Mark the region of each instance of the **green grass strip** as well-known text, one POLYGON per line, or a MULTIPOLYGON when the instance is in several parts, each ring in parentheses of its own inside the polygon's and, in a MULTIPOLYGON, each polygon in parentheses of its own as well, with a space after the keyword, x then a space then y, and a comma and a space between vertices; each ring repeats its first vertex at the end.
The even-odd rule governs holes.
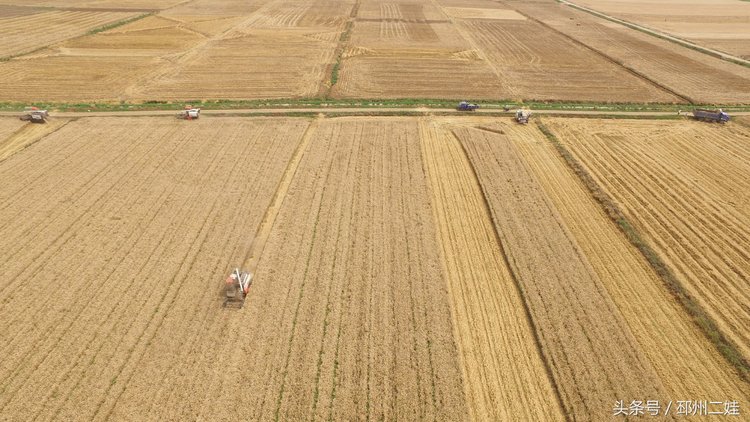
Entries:
POLYGON ((553 145, 571 170, 576 174, 610 218, 618 227, 632 245, 637 248, 664 283, 670 292, 686 311, 691 318, 731 366, 737 370, 741 378, 746 382, 750 382, 750 366, 734 343, 724 335, 716 323, 688 292, 669 267, 643 238, 639 232, 630 222, 615 202, 599 185, 586 169, 543 123, 540 119, 536 119, 536 123, 541 131, 553 145))

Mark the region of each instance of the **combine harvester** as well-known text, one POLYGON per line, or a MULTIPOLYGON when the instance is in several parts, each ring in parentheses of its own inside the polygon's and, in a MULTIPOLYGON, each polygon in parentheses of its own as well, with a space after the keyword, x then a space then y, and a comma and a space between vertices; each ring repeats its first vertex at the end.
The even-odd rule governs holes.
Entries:
POLYGON ((528 124, 530 118, 532 114, 530 110, 524 109, 519 109, 516 111, 515 120, 519 123, 524 124, 528 124))
POLYGON ((473 111, 479 108, 479 105, 467 102, 468 101, 462 101, 458 104, 457 109, 459 111, 473 111))
POLYGON ((225 307, 229 306, 238 308, 242 308, 246 297, 253 280, 253 273, 246 271, 242 271, 238 268, 235 268, 234 270, 226 280, 224 289, 225 295, 223 306, 225 307))
POLYGON ((33 123, 46 123, 46 119, 49 118, 49 114, 47 110, 41 110, 36 107, 26 107, 24 110, 24 114, 20 116, 20 120, 25 121, 29 121, 33 123))
POLYGON ((190 105, 186 105, 183 111, 180 112, 176 117, 179 119, 188 120, 192 120, 200 118, 200 114, 201 108, 195 108, 190 105))
POLYGON ((712 110, 706 109, 694 109, 693 112, 693 117, 697 120, 702 121, 724 123, 728 122, 730 120, 730 116, 725 112, 721 109, 712 110))

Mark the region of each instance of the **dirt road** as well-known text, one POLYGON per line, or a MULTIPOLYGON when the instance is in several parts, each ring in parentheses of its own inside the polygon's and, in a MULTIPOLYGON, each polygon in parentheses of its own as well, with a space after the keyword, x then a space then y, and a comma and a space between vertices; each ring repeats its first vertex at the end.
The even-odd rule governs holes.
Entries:
MULTIPOLYGON (((438 114, 452 114, 469 116, 480 114, 504 113, 511 117, 515 111, 504 112, 499 108, 481 108, 472 112, 459 111, 453 108, 403 107, 311 107, 309 108, 264 108, 242 109, 206 110, 201 111, 202 116, 241 116, 308 113, 363 114, 371 115, 401 113, 421 113, 425 115, 438 114)), ((606 110, 534 110, 533 113, 539 115, 594 116, 652 117, 667 116, 672 116, 677 113, 673 111, 628 111, 606 110)), ((156 116, 174 116, 179 112, 175 110, 143 110, 139 111, 106 111, 78 112, 54 112, 52 117, 69 118, 94 117, 133 117, 156 116)), ((20 112, 0 112, 0 117, 14 117, 20 115, 20 112)), ((731 116, 750 116, 750 112, 732 112, 731 116)), ((495 104, 487 107, 497 107, 495 104)))

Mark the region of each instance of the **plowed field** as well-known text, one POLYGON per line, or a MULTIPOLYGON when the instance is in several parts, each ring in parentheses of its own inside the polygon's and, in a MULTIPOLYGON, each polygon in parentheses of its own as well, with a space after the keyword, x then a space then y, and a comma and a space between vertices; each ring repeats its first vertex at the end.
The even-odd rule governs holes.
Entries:
POLYGON ((750 310, 747 305, 750 301, 747 281, 750 277, 750 182, 750 131, 741 125, 719 126, 696 122, 683 122, 555 120, 550 127, 589 170, 603 188, 616 200, 688 290, 716 321, 721 329, 735 342, 746 357, 750 357, 750 310))

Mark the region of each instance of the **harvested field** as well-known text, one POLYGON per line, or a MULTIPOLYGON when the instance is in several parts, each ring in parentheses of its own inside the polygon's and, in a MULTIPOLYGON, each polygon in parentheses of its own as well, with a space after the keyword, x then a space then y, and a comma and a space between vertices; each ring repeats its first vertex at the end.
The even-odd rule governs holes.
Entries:
POLYGON ((426 1, 380 4, 376 10, 377 3, 365 2, 358 10, 349 39, 345 42, 338 79, 331 92, 333 96, 345 98, 467 98, 484 99, 508 97, 507 91, 493 69, 461 34, 442 11, 426 1))
POLYGON ((679 98, 598 55, 534 21, 509 20, 505 21, 487 20, 465 20, 459 24, 464 34, 468 34, 502 78, 506 87, 511 91, 511 98, 544 100, 561 99, 607 102, 615 98, 621 101, 644 102, 680 102, 679 98))
POLYGON ((519 286, 535 326, 543 354, 549 365, 567 414, 576 419, 600 419, 605 411, 608 415, 615 398, 650 397, 667 398, 667 392, 600 278, 565 225, 543 188, 514 145, 513 137, 498 132, 457 127, 454 132, 464 146, 473 165, 489 206, 505 259, 519 286), (617 335, 612 333, 617 326, 617 335))
POLYGON ((179 63, 169 63, 138 85, 130 95, 134 98, 149 99, 221 98, 226 99, 303 97, 316 95, 324 89, 324 81, 327 69, 333 61, 335 42, 329 40, 316 38, 317 33, 306 30, 292 30, 285 32, 274 30, 255 30, 250 34, 235 38, 217 40, 193 52, 179 63))
MULTIPOLYGON (((419 135, 415 121, 367 119, 340 119, 315 122, 304 137, 309 138, 260 258, 251 299, 242 313, 215 320, 215 330, 228 336, 218 349, 210 342, 198 342, 186 352, 200 360, 199 373, 173 369, 173 382, 207 400, 196 405, 196 414, 207 418, 220 413, 230 419, 279 420, 323 419, 350 420, 361 418, 459 420, 466 413, 459 362, 453 338, 446 286, 442 276, 427 187, 420 156, 419 135)), ((150 372, 144 369, 112 415, 127 415, 138 409, 143 389, 156 388, 155 400, 171 410, 170 417, 180 419, 192 413, 170 387, 159 385, 150 372)))
POLYGON ((511 273, 505 264, 483 196, 472 169, 458 141, 449 130, 449 126, 432 119, 420 122, 423 154, 430 179, 434 217, 438 225, 440 244, 448 283, 457 340, 463 363, 464 386, 472 420, 563 420, 562 410, 536 343, 524 304, 511 273))
POLYGON ((450 16, 454 18, 467 19, 481 19, 514 20, 526 20, 526 17, 511 9, 468 8, 448 7, 444 7, 443 10, 450 16))
MULTIPOLYGON (((750 390, 698 329, 537 128, 481 117, 268 119, 207 117, 187 123, 167 118, 87 118, 36 125, 0 118, 0 153, 10 140, 34 140, 0 161, 0 220, 14 222, 0 228, 0 410, 0 414, 42 419, 200 419, 303 420, 405 419, 410 420, 601 419, 610 415, 614 400, 750 399, 750 390), (219 288, 229 269, 240 264, 257 275, 243 310, 222 310, 219 288)), ((727 309, 740 325, 747 291, 737 279, 717 277, 747 268, 741 260, 750 200, 747 173, 749 129, 737 121, 721 127, 687 122, 544 119, 615 198, 636 196, 635 205, 622 206, 656 246, 667 244, 669 263, 684 272, 709 309, 723 296, 737 299, 727 309), (672 220, 668 228, 682 240, 664 239, 657 212, 678 216, 686 202, 696 205, 685 218, 693 232, 672 220), (625 168, 634 168, 645 181, 663 178, 665 184, 646 192, 617 190, 630 176, 625 168), (704 293, 708 285, 729 287, 714 296, 704 293), (719 247, 727 252, 714 263, 719 247)), ((713 318, 729 318, 721 308, 713 318)))
POLYGON ((738 378, 737 374, 710 343, 671 294, 637 249, 630 244, 559 155, 553 145, 535 128, 493 123, 492 128, 507 132, 552 203, 611 296, 661 381, 669 397, 736 397, 743 402, 750 400, 750 388, 738 378))
POLYGON ((0 91, 0 97, 7 101, 33 101, 158 100, 278 98, 316 96, 326 91, 338 39, 353 2, 321 0, 310 6, 293 6, 289 3, 274 2, 252 8, 238 8, 231 2, 213 4, 210 9, 218 14, 204 14, 198 4, 192 11, 174 9, 101 33, 58 44, 34 55, 0 64, 7 83, 0 91))
POLYGON ((120 98, 123 92, 133 83, 133 79, 147 75, 153 64, 149 57, 127 56, 64 55, 63 54, 24 60, 16 60, 0 63, 0 71, 4 76, 4 82, 0 87, 0 97, 7 101, 55 101, 62 102, 108 100, 120 98))
POLYGON ((451 55, 417 54, 413 53, 387 59, 367 55, 350 57, 344 60, 339 75, 339 81, 332 90, 333 96, 344 98, 460 98, 484 99, 507 98, 507 92, 490 67, 467 54, 469 58, 462 57, 459 52, 451 55))
MULTIPOLYGON (((50 419, 102 419, 119 415, 115 410, 137 399, 138 414, 163 419, 171 412, 196 412, 204 397, 168 381, 182 374, 205 375, 206 362, 200 358, 215 359, 233 314, 221 311, 217 280, 222 281, 230 267, 241 260, 307 123, 303 120, 259 120, 215 119, 185 126, 173 120, 114 118, 76 121, 0 164, 0 177, 5 183, 0 195, 0 219, 19 223, 3 226, 1 238, 0 331, 3 358, 0 367, 0 414, 50 419), (150 380, 182 397, 176 407, 165 407, 156 385, 133 392, 132 386, 142 387, 150 380), (193 354, 198 346, 205 345, 209 355, 193 354), (51 284, 23 282, 40 279, 57 280, 51 284)), ((203 377, 200 382, 209 384, 212 377, 203 377)))
POLYGON ((624 20, 640 24, 707 47, 750 59, 750 3, 734 0, 713 0, 709 2, 698 2, 690 0, 672 0, 668 1, 646 0, 577 0, 573 2, 624 20))
MULTIPOLYGON (((35 1, 33 5, 36 7, 42 7, 68 9, 85 9, 100 10, 115 9, 120 10, 125 9, 148 10, 154 10, 163 9, 172 6, 181 2, 183 0, 129 0, 126 2, 115 0, 43 0, 35 1)), ((24 6, 28 4, 18 0, 0 0, 0 5, 20 5, 24 6)))
POLYGON ((747 329, 750 324, 750 292, 746 283, 750 276, 750 228, 747 223, 750 219, 750 130, 742 125, 716 126, 694 122, 555 120, 549 126, 561 140, 587 168, 600 185, 611 195, 688 291, 717 323, 719 327, 739 348, 746 358, 750 357, 750 334, 747 329))
POLYGON ((703 103, 750 103, 750 69, 730 63, 707 55, 605 20, 572 8, 548 2, 532 2, 508 0, 508 4, 544 23, 552 28, 601 53, 678 94, 694 102, 703 103))
POLYGON ((391 2, 361 1, 356 18, 359 21, 397 21, 417 23, 424 23, 445 20, 445 16, 440 9, 429 1, 397 1, 391 2))
POLYGON ((18 16, 4 17, 0 6, 0 38, 4 39, 0 47, 0 57, 4 57, 26 53, 71 38, 86 34, 89 30, 100 27, 138 15, 133 13, 89 12, 41 11, 37 13, 18 16))

